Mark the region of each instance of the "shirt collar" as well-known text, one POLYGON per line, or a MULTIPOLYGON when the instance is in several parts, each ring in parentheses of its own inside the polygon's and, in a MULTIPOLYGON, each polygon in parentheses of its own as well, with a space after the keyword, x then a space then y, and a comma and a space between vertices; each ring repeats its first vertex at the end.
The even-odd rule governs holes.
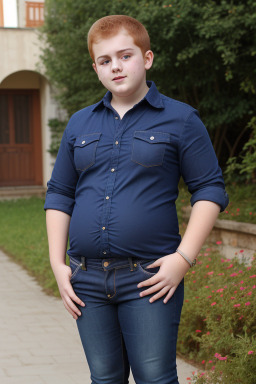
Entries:
MULTIPOLYGON (((159 93, 155 84, 153 81, 147 81, 147 84, 149 88, 148 92, 142 100, 146 100, 150 105, 158 109, 160 109, 164 108, 164 106, 160 93, 159 93)), ((101 107, 106 107, 111 108, 111 101, 112 95, 110 91, 108 91, 102 99, 95 106, 92 111, 94 112, 95 111, 101 107)))

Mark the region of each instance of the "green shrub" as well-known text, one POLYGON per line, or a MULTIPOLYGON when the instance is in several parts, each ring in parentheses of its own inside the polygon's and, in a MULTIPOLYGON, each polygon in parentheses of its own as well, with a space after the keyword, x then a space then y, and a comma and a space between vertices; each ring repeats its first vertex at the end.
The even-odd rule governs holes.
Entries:
MULTIPOLYGON (((254 257, 250 266, 235 259, 223 259, 217 251, 208 247, 198 258, 197 267, 190 270, 186 277, 185 292, 185 298, 180 325, 178 343, 178 351, 183 355, 200 364, 201 368, 197 376, 190 378, 193 383, 226 384, 234 383, 249 384, 256 384, 256 318, 255 314, 256 302, 256 262, 254 257)), ((244 250, 240 250, 241 256, 244 250)))

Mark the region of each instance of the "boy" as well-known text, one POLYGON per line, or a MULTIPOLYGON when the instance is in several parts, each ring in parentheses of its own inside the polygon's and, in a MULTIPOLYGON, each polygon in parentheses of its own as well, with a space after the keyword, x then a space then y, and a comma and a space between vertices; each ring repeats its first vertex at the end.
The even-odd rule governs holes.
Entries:
POLYGON ((109 91, 100 102, 75 113, 71 118, 65 131, 48 188, 45 204, 51 266, 55 275, 65 307, 77 321, 78 328, 90 369, 92 383, 128 383, 130 366, 137 384, 177 384, 176 359, 176 346, 178 327, 183 300, 183 278, 195 259, 213 226, 218 214, 228 203, 221 171, 205 128, 194 109, 186 104, 175 101, 159 93, 153 82, 146 82, 146 72, 152 66, 153 58, 148 34, 143 25, 131 17, 119 15, 104 17, 93 24, 88 35, 88 45, 94 69, 99 79, 109 91), (191 194, 192 213, 184 238, 180 239, 175 203, 180 175, 184 179, 191 194), (65 262, 68 233, 70 241, 70 268, 65 262))

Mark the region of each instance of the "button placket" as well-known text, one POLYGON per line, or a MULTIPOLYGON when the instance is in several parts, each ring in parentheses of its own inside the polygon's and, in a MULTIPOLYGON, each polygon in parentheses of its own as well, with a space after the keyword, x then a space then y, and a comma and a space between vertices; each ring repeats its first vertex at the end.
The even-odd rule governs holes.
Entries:
POLYGON ((108 226, 111 206, 112 202, 112 198, 114 189, 117 172, 116 172, 120 154, 120 147, 119 143, 122 135, 123 130, 122 125, 123 127, 123 121, 116 116, 115 117, 116 133, 113 139, 114 139, 111 156, 110 165, 110 169, 107 180, 105 192, 105 196, 103 206, 103 210, 101 226, 101 254, 105 255, 109 255, 109 245, 108 226))

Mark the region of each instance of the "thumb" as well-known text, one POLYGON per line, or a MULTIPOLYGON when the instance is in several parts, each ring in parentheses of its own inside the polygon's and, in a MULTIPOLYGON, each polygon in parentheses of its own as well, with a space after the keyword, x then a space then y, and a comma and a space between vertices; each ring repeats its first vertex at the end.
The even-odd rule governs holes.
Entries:
POLYGON ((146 269, 151 268, 153 268, 161 266, 161 260, 159 259, 157 260, 151 264, 146 267, 146 269))

